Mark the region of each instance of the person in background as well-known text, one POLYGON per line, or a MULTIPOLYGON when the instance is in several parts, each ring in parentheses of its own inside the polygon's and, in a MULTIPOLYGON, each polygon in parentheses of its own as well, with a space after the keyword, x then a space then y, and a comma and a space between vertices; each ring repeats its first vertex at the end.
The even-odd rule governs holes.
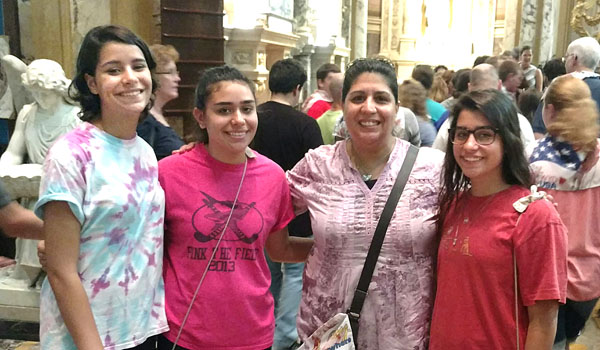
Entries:
POLYGON ((324 144, 331 144, 335 143, 334 129, 337 121, 341 118, 343 113, 342 108, 342 96, 343 76, 337 76, 332 79, 330 85, 331 95, 333 99, 331 109, 326 112, 319 118, 317 120, 323 139, 324 144))
MULTIPOLYGON (((289 58, 274 63, 270 69, 268 84, 271 94, 270 101, 263 103, 257 107, 258 125, 252 148, 275 162, 285 171, 290 170, 309 150, 321 146, 323 142, 317 121, 294 108, 297 104, 303 86, 306 82, 307 76, 304 68, 297 60, 289 58)), ((304 267, 304 262, 292 263, 273 262, 267 255, 267 261, 271 275, 271 285, 270 290, 273 296, 275 305, 275 331, 273 345, 273 350, 285 350, 297 345, 298 334, 296 328, 296 317, 302 290, 302 274, 304 267)), ((310 219, 308 214, 303 214, 293 219, 288 225, 288 229, 291 236, 305 237, 312 236, 310 219)), ((334 79, 329 87, 333 89, 334 79)), ((326 117, 327 111, 319 120, 326 117)), ((333 96, 335 105, 335 90, 333 96)))
POLYGON ((544 77, 544 91, 555 78, 566 74, 565 64, 562 58, 555 58, 546 62, 543 67, 542 70, 544 77))
POLYGON ((178 87, 181 80, 176 65, 180 55, 173 46, 156 44, 149 47, 157 63, 156 74, 158 78, 159 87, 155 94, 155 99, 149 114, 141 121, 136 130, 139 136, 151 145, 155 152, 156 156, 159 160, 167 156, 171 155, 172 151, 180 148, 184 144, 179 136, 169 125, 163 113, 163 108, 166 103, 178 97, 178 87))
MULTIPOLYGON (((411 76, 414 79, 420 82, 427 91, 429 92, 432 86, 434 78, 434 73, 430 66, 426 65, 417 65, 413 70, 411 76)), ((435 123, 440 119, 447 118, 448 111, 439 103, 435 101, 430 98, 427 98, 426 103, 427 110, 427 114, 431 117, 432 122, 435 123)))
POLYGON ((597 121, 598 111, 587 84, 581 80, 570 75, 555 78, 546 91, 543 109, 543 117, 549 133, 539 140, 530 157, 531 168, 535 183, 553 196, 557 204, 557 209, 568 230, 568 279, 566 304, 559 306, 557 334, 555 340, 555 349, 559 350, 568 349, 568 344, 575 340, 583 328, 600 296, 600 238, 597 233, 600 228, 600 219, 596 211, 600 203, 600 164, 596 163, 589 172, 583 170, 584 162, 589 153, 596 152, 598 129, 597 121))
POLYGON ((430 350, 495 349, 524 349, 551 349, 556 330, 556 320, 559 304, 565 302, 567 279, 567 244, 566 229, 552 203, 546 200, 533 201, 529 187, 532 179, 521 139, 516 108, 508 96, 494 89, 474 91, 462 96, 454 109, 444 164, 442 187, 439 199, 437 274, 437 285, 431 329, 430 350), (517 211, 517 200, 522 207, 517 211))
POLYGON ((303 102, 301 110, 308 115, 315 119, 319 118, 324 113, 331 108, 332 98, 329 89, 329 85, 332 79, 336 75, 341 75, 341 69, 335 64, 328 63, 321 66, 316 72, 317 84, 318 88, 303 102))
POLYGON ((527 81, 529 87, 534 88, 541 93, 543 86, 543 78, 541 70, 532 64, 531 65, 532 57, 532 51, 530 46, 522 46, 520 53, 520 61, 519 63, 524 75, 524 80, 527 81))
POLYGON ((400 105, 409 109, 416 115, 418 122, 421 142, 421 146, 430 147, 433 143, 437 132, 428 115, 425 104, 427 96, 425 88, 417 81, 413 79, 408 79, 399 85, 398 96, 400 105))
MULTIPOLYGON (((470 77, 470 81, 468 84, 468 91, 474 91, 492 89, 500 90, 502 87, 502 83, 498 76, 497 70, 491 64, 480 64, 471 70, 470 77)), ((520 137, 526 151, 534 144, 535 140, 531 126, 528 120, 522 114, 517 114, 520 130, 520 137)), ((440 128, 432 147, 444 151, 447 145, 449 128, 452 121, 450 116, 440 128)))
MULTIPOLYGON (((4 242, 5 237, 2 233, 9 237, 16 238, 16 237, 39 240, 43 239, 43 222, 30 210, 24 208, 14 201, 6 190, 0 181, 0 230, 0 242, 4 242)), ((16 261, 11 258, 6 256, 0 255, 0 268, 14 264, 16 261)), ((14 243, 13 245, 13 255, 14 253, 14 243)))
POLYGON ((453 92, 452 89, 451 84, 452 86, 452 80, 454 77, 456 72, 453 70, 447 70, 440 75, 448 87, 448 94, 446 97, 446 98, 450 97, 453 92))
POLYGON ((43 222, 30 210, 24 208, 14 201, 4 187, 1 181, 0 183, 0 228, 8 237, 19 237, 29 239, 34 239, 38 240, 43 239, 43 222))
POLYGON ((473 64, 473 67, 477 67, 476 66, 486 62, 490 57, 489 55, 481 55, 483 56, 478 56, 475 60, 473 64))
POLYGON ((427 97, 431 99, 436 102, 440 103, 447 99, 449 92, 448 87, 441 75, 434 75, 432 86, 427 95, 427 97))
MULTIPOLYGON (((600 109, 600 75, 594 72, 600 63, 600 44, 595 38, 589 37, 583 37, 575 40, 569 44, 567 51, 563 59, 565 66, 566 73, 570 74, 584 81, 590 89, 592 98, 600 109)), ((543 104, 540 104, 534 115, 533 128, 536 138, 542 137, 546 132, 546 128, 544 124, 542 114, 543 104)))
POLYGON ((541 100, 542 93, 535 89, 528 89, 519 95, 518 103, 517 103, 520 113, 531 123, 533 119, 533 116, 541 100))
POLYGON ((434 74, 439 74, 441 75, 445 73, 449 69, 444 65, 439 65, 434 68, 434 74))
POLYGON ((506 60, 499 65, 498 70, 498 75, 502 83, 502 91, 508 94, 515 103, 518 101, 519 88, 523 80, 523 73, 518 63, 512 60, 506 60))
POLYGON ((36 214, 44 220, 44 231, 47 279, 43 282, 40 299, 40 344, 42 350, 154 349, 156 335, 168 330, 165 307, 162 261, 163 245, 164 193, 158 181, 157 160, 151 147, 135 133, 139 120, 150 108, 151 97, 157 86, 153 73, 156 65, 147 45, 127 28, 109 25, 92 28, 84 37, 77 59, 75 76, 69 90, 72 98, 81 104, 81 118, 84 122, 55 142, 50 149, 44 163, 39 199, 35 208, 36 214))
POLYGON ((468 91, 468 87, 470 76, 471 69, 466 68, 459 70, 455 73, 451 82, 452 90, 452 95, 447 99, 441 103, 448 111, 451 111, 454 105, 460 96, 468 91))

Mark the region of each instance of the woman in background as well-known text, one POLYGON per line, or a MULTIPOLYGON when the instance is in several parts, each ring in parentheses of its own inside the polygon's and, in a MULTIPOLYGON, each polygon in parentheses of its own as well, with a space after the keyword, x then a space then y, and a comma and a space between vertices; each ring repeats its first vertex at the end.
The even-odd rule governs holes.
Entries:
POLYGON ((180 55, 173 46, 156 44, 149 47, 157 63, 156 74, 158 78, 158 88, 155 94, 155 100, 150 112, 140 123, 137 128, 138 135, 151 145, 155 152, 156 156, 159 160, 167 156, 171 155, 172 151, 180 148, 184 144, 179 136, 169 125, 163 113, 163 108, 166 103, 178 97, 178 87, 181 80, 176 65, 180 55))
POLYGON ((598 127, 597 123, 598 112, 588 86, 580 79, 569 75, 556 78, 547 89, 544 100, 543 119, 549 133, 539 140, 530 158, 532 170, 536 184, 552 195, 558 204, 557 209, 568 230, 568 279, 566 304, 559 306, 558 327, 555 342, 556 349, 568 349, 568 344, 576 339, 590 315, 600 295, 600 218, 597 213, 597 209, 600 204, 600 164, 596 163, 590 171, 584 171, 584 164, 588 153, 596 151, 598 127))
POLYGON ((418 121, 421 143, 421 147, 431 147, 436 136, 437 132, 430 118, 427 114, 426 106, 427 92, 420 82, 413 79, 407 79, 399 86, 398 95, 400 105, 409 109, 414 113, 418 121))

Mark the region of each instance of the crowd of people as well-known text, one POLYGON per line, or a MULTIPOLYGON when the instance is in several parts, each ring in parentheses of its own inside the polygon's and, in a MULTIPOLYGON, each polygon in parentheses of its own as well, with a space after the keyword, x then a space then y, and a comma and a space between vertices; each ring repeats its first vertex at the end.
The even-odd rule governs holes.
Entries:
POLYGON ((578 336, 600 295, 600 222, 593 210, 600 202, 598 152, 600 76, 594 72, 600 60, 600 45, 593 37, 573 40, 564 58, 547 61, 541 70, 533 65, 530 46, 491 57, 478 57, 473 67, 453 71, 444 66, 416 65, 409 80, 399 81, 393 63, 381 57, 355 60, 345 69, 327 63, 316 72, 318 87, 300 106, 300 97, 308 76, 299 61, 289 58, 273 63, 269 76, 270 101, 257 105, 253 83, 236 68, 226 65, 205 70, 197 83, 193 115, 199 129, 195 143, 179 150, 184 145, 162 114, 164 104, 178 96, 177 52, 172 46, 149 46, 127 28, 112 25, 93 28, 82 41, 69 97, 81 105, 81 124, 54 143, 46 157, 36 216, 9 200, 0 183, 0 227, 15 237, 24 227, 31 236, 45 239, 39 250, 48 276, 41 290, 40 327, 41 349, 261 349, 294 350, 332 316, 349 310, 380 216, 411 148, 421 146, 387 230, 358 322, 357 349, 565 349, 578 336), (552 194, 552 202, 532 184, 552 194))

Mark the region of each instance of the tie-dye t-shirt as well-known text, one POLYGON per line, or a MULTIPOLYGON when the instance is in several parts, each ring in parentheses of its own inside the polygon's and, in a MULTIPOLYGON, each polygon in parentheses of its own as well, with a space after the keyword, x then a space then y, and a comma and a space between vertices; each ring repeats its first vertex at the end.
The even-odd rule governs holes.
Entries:
MULTIPOLYGON (((66 201, 81 225, 80 248, 78 270, 84 290, 87 294, 98 331, 106 349, 124 349, 133 347, 142 342, 148 337, 168 330, 164 308, 164 286, 162 278, 164 204, 164 193, 158 181, 158 170, 156 158, 151 147, 139 137, 129 140, 118 139, 88 123, 84 123, 57 141, 51 148, 45 161, 39 200, 35 209, 37 215, 43 217, 44 204, 53 201, 66 201)), ((63 321, 53 292, 47 278, 41 289, 40 331, 41 349, 77 349, 63 321)))

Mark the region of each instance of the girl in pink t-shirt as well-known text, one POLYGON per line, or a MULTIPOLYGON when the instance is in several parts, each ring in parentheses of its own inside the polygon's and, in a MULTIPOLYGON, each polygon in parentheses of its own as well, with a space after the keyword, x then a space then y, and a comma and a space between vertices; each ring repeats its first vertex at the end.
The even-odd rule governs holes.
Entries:
POLYGON ((544 200, 533 201, 520 215, 512 204, 528 194, 531 176, 519 136, 519 125, 515 106, 506 95, 496 90, 473 91, 461 97, 454 109, 455 114, 449 133, 440 201, 439 235, 441 239, 438 252, 437 289, 431 328, 430 349, 552 349, 559 303, 564 303, 566 294, 566 230, 552 204, 544 200))
POLYGON ((286 225, 294 217, 289 189, 282 169, 273 162, 248 148, 257 128, 256 102, 252 83, 237 69, 227 66, 205 70, 196 88, 196 105, 193 114, 200 127, 200 142, 189 152, 168 157, 159 162, 159 179, 166 196, 164 273, 166 296, 166 310, 170 331, 159 337, 158 348, 170 350, 175 342, 179 349, 195 350, 220 348, 242 350, 266 349, 272 345, 274 328, 273 300, 269 291, 270 273, 265 258, 265 250, 273 261, 301 262, 305 260, 312 245, 311 239, 288 236, 286 225))

